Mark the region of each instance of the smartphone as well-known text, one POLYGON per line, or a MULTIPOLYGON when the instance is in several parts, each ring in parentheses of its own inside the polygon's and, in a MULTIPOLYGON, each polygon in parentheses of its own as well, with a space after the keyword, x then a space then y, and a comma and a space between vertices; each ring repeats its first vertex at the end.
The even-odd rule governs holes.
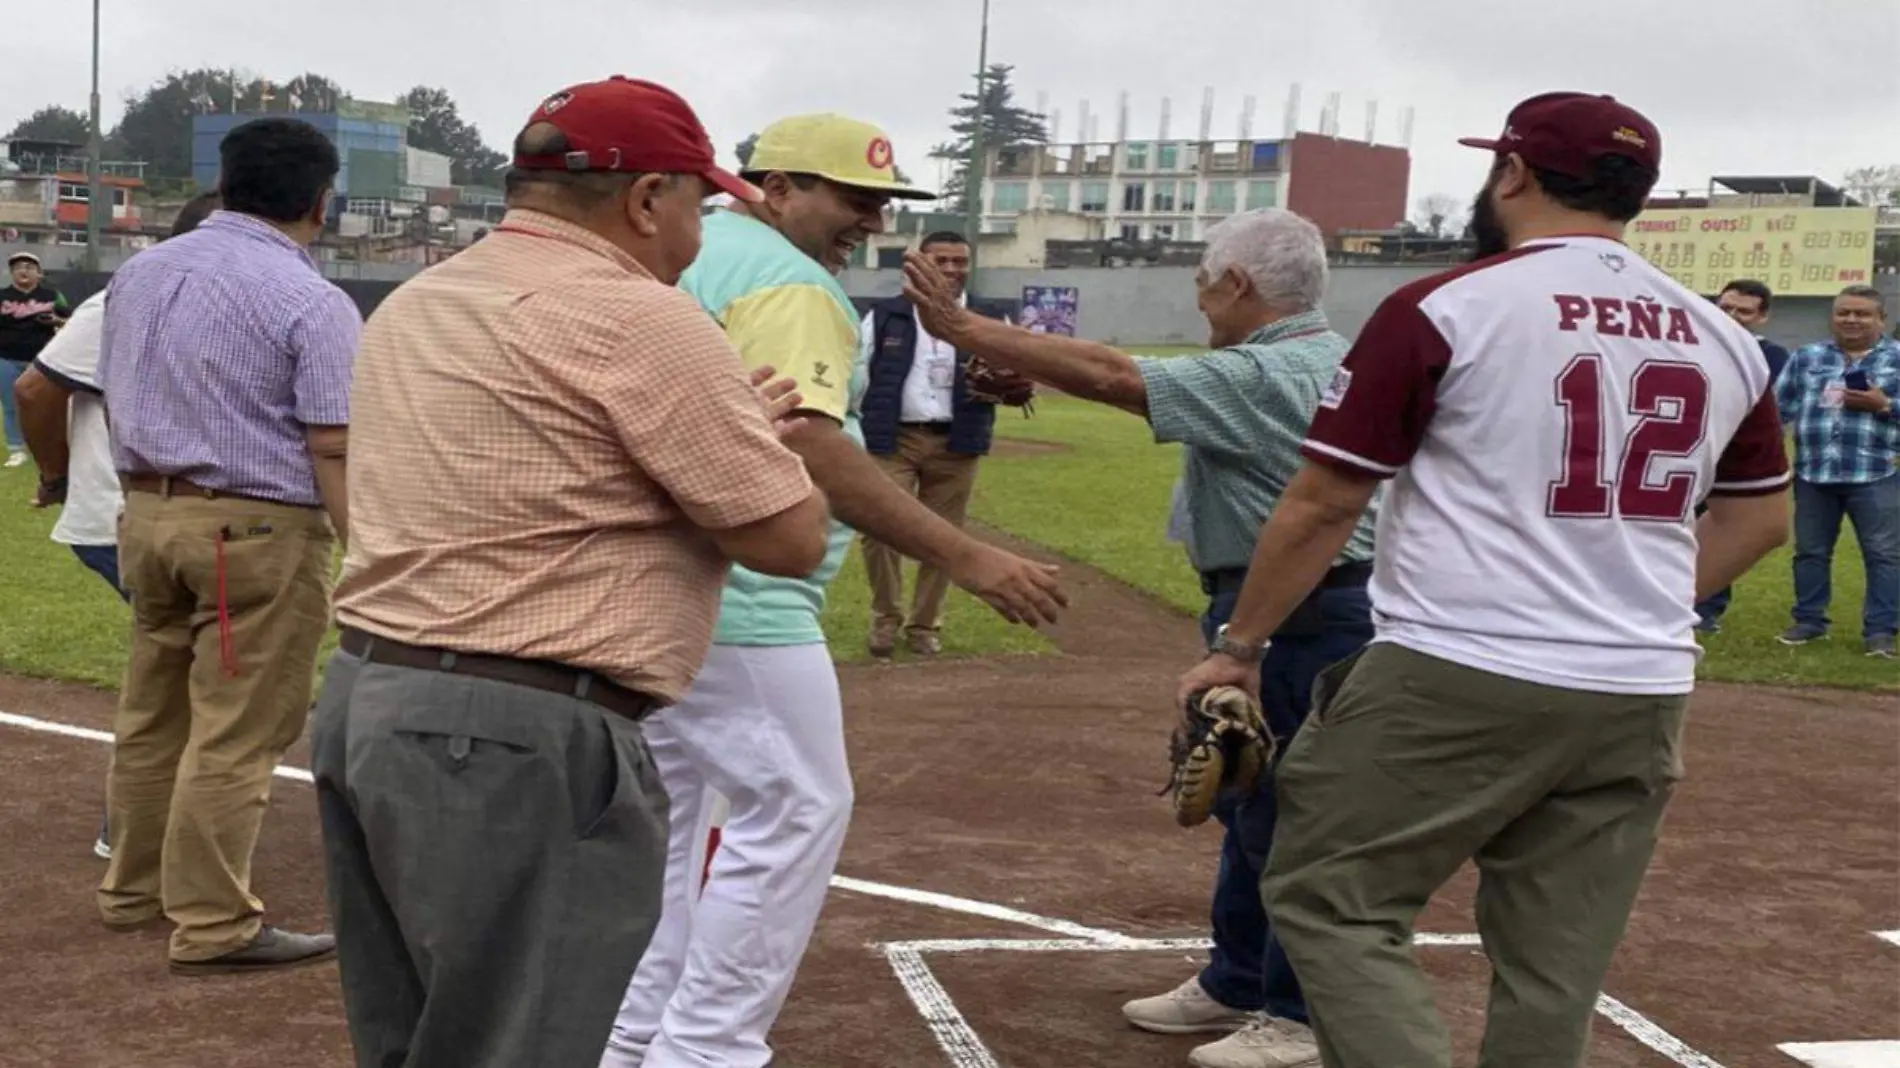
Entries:
POLYGON ((1854 369, 1846 372, 1844 379, 1844 383, 1847 389, 1862 392, 1866 391, 1871 387, 1866 371, 1862 369, 1854 369))

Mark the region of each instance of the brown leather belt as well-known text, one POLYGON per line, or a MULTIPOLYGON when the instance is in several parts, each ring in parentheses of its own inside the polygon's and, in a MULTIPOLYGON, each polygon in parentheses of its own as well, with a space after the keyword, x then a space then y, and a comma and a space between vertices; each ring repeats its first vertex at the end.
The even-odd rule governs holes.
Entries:
POLYGON ((120 473, 119 479, 122 490, 156 495, 162 498, 192 497, 210 500, 224 499, 253 501, 283 505, 287 507, 304 507, 253 495, 240 494, 204 487, 185 478, 147 473, 120 473))
POLYGON ((587 701, 632 720, 640 721, 658 710, 659 702, 653 697, 624 687, 592 672, 555 663, 413 646, 346 626, 340 628, 340 647, 347 653, 371 663, 471 676, 543 690, 587 701))

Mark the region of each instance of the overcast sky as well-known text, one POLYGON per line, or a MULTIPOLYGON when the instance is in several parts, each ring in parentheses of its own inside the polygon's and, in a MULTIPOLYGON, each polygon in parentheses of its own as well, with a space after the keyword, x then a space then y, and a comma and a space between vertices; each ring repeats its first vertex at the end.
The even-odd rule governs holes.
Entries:
MULTIPOLYGON (((1854 165, 1900 162, 1900 0, 1597 0, 1563 4, 1524 0, 1149 0, 1121 5, 1064 0, 993 0, 990 58, 1015 65, 1019 97, 1031 107, 1042 92, 1061 113, 1064 139, 1075 139, 1078 105, 1085 97, 1111 139, 1120 91, 1130 94, 1131 136, 1155 136, 1161 97, 1173 98, 1173 136, 1195 135, 1204 86, 1215 87, 1214 137, 1235 137, 1243 96, 1256 95, 1255 136, 1279 133, 1291 84, 1304 86, 1300 129, 1315 130, 1327 94, 1342 93, 1341 136, 1363 137, 1367 102, 1379 102, 1378 139, 1396 144, 1405 107, 1414 108, 1412 200, 1441 191, 1466 200, 1482 179, 1484 160, 1454 138, 1497 133, 1512 102, 1551 88, 1610 92, 1648 114, 1664 133, 1664 188, 1701 187, 1717 174, 1815 174, 1834 181, 1854 165)), ((174 69, 236 66, 280 81, 308 69, 331 76, 359 98, 387 100, 416 82, 446 87, 494 146, 503 149, 538 98, 566 84, 623 72, 677 88, 699 111, 724 159, 744 135, 782 114, 831 109, 880 123, 891 133, 901 165, 922 184, 938 181, 928 148, 947 137, 945 110, 973 81, 981 0, 716 0, 703 5, 632 0, 333 0, 292 10, 256 0, 200 0, 184 7, 141 0, 104 0, 102 91, 110 128, 126 94, 174 69)), ((0 67, 0 130, 49 101, 85 108, 90 44, 81 0, 64 0, 36 16, 31 44, 17 40, 0 67)))

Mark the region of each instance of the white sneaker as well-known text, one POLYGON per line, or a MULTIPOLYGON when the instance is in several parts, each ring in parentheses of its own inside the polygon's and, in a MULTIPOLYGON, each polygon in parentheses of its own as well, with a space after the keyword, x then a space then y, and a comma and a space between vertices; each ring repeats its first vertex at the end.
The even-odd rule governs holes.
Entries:
POLYGON ((1245 1028, 1219 1041, 1196 1048, 1189 1054, 1189 1063, 1196 1068, 1303 1068, 1321 1063, 1320 1052, 1310 1028, 1292 1021, 1261 1015, 1256 1016, 1245 1028))
POLYGON ((25 465, 28 459, 26 451, 16 450, 10 453, 4 463, 5 468, 17 468, 25 465))
POLYGON ((1146 1031, 1169 1034, 1233 1031, 1246 1026, 1255 1014, 1231 1008, 1213 999, 1200 984, 1197 976, 1190 979, 1169 993, 1128 1002, 1123 1007, 1124 1015, 1131 1024, 1146 1031))

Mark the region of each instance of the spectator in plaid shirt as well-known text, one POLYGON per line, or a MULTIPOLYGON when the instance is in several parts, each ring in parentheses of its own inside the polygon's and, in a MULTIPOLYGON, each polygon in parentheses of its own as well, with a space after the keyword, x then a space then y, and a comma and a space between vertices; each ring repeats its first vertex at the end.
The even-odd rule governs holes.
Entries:
POLYGON ((1775 386, 1782 421, 1793 428, 1795 445, 1795 622, 1780 638, 1785 644, 1801 645, 1827 635, 1832 555, 1844 514, 1853 523, 1865 561, 1867 582, 1862 631, 1868 656, 1895 657, 1895 636, 1900 627, 1900 341, 1882 336, 1887 326, 1881 294, 1870 286, 1852 286, 1835 298, 1832 314, 1833 341, 1806 346, 1794 353, 1775 386))

